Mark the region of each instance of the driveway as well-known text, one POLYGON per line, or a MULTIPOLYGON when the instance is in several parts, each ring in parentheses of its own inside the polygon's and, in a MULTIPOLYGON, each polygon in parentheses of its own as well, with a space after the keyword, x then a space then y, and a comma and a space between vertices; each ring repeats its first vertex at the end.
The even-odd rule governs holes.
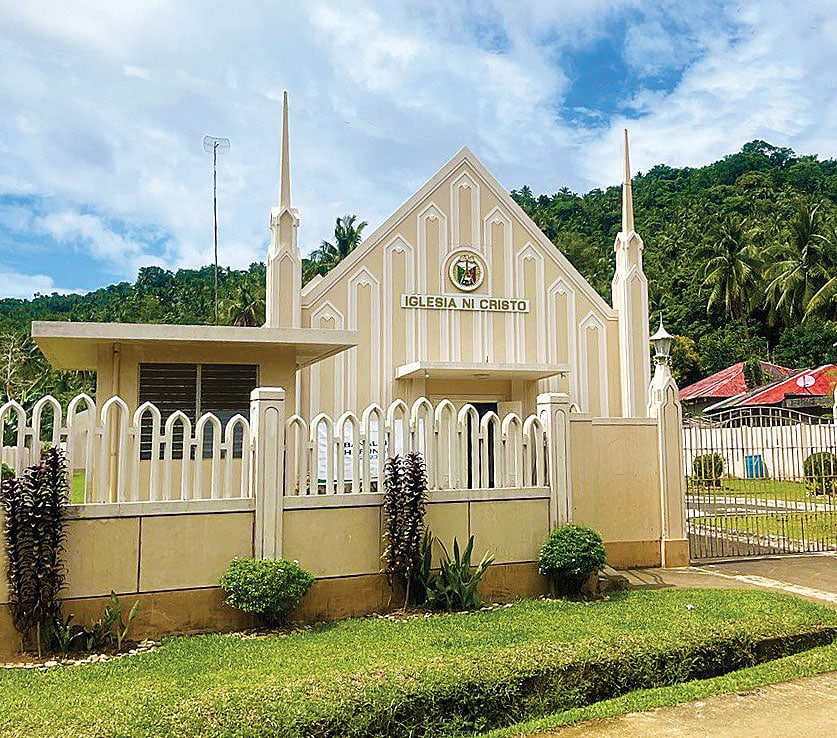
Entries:
POLYGON ((787 555, 754 559, 744 559, 728 562, 698 565, 677 569, 633 569, 618 572, 628 579, 630 586, 641 588, 686 587, 764 589, 786 592, 823 604, 837 607, 837 553, 805 555, 787 555))

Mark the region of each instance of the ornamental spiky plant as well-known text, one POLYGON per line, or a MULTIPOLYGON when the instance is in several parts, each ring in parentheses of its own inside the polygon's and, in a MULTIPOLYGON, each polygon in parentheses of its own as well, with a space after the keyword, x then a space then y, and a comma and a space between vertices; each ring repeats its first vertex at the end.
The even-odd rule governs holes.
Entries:
POLYGON ((384 510, 386 517, 386 546, 384 554, 388 584, 394 588, 395 581, 400 581, 405 587, 405 608, 410 604, 412 579, 421 559, 421 546, 425 528, 424 521, 427 499, 427 484, 425 463, 420 453, 412 452, 404 458, 399 456, 388 459, 384 469, 385 484, 384 501, 384 510))
POLYGON ((63 452, 57 448, 48 448, 42 455, 41 462, 26 469, 22 476, 3 481, 1 497, 5 516, 5 534, 10 606, 14 626, 24 639, 35 627, 37 647, 40 656, 42 644, 42 626, 60 616, 59 594, 64 585, 63 545, 64 537, 65 506, 68 496, 68 476, 63 452))

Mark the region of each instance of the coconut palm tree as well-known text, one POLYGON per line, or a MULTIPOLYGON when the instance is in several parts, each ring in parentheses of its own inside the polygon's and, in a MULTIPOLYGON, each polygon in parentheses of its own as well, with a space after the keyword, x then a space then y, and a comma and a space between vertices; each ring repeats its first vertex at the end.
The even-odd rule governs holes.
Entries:
POLYGON ((705 261, 702 286, 708 290, 707 312, 711 312, 713 308, 720 307, 732 320, 743 323, 746 331, 746 318, 749 314, 758 286, 759 264, 750 242, 750 238, 745 228, 745 221, 727 214, 720 222, 710 237, 710 241, 700 252, 698 258, 705 261))
POLYGON ((810 208, 803 200, 797 204, 797 212, 778 242, 770 249, 771 265, 767 271, 769 282, 766 289, 767 307, 772 321, 782 320, 787 326, 800 321, 809 313, 809 306, 815 296, 820 295, 814 306, 828 303, 828 292, 822 292, 830 278, 828 267, 830 260, 829 240, 821 233, 822 224, 818 204, 810 208))
POLYGON ((248 274, 241 282, 232 289, 230 293, 221 299, 221 324, 240 326, 255 327, 263 324, 265 317, 265 296, 264 283, 258 280, 250 279, 248 274))
POLYGON ((357 216, 353 214, 337 218, 334 233, 334 243, 323 240, 317 250, 312 253, 310 259, 313 263, 311 270, 314 274, 325 274, 332 269, 359 245, 362 241, 362 233, 367 225, 366 220, 356 224, 357 216))

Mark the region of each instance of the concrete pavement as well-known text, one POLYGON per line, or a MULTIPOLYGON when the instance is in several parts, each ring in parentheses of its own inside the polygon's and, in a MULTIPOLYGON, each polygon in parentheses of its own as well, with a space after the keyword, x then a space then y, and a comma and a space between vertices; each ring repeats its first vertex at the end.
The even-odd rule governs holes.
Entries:
POLYGON ((661 738, 695 738, 699 736, 710 738, 790 738, 798 735, 807 738, 831 738, 837 734, 837 672, 759 688, 745 692, 714 696, 703 700, 600 720, 589 721, 539 735, 536 738, 661 738))
POLYGON ((821 604, 837 607, 837 553, 808 555, 787 555, 757 559, 744 559, 728 562, 700 564, 678 569, 633 569, 618 572, 628 580, 629 586, 637 588, 692 587, 713 588, 765 589, 790 593, 821 604))

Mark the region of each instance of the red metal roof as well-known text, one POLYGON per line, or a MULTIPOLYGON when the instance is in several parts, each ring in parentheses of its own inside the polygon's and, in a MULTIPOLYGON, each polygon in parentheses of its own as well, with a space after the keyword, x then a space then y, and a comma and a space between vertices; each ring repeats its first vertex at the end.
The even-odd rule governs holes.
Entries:
MULTIPOLYGON (((733 397, 749 391, 744 374, 744 362, 739 362, 680 390, 680 401, 691 401, 703 399, 720 399, 733 397)), ((773 379, 789 376, 795 374, 795 370, 768 362, 760 362, 763 371, 773 379)))
POLYGON ((781 403, 787 395, 816 396, 822 396, 831 395, 837 385, 837 367, 832 364, 827 364, 815 369, 804 370, 795 374, 783 381, 770 385, 760 392, 756 392, 745 400, 736 404, 741 406, 760 405, 768 405, 781 403))

